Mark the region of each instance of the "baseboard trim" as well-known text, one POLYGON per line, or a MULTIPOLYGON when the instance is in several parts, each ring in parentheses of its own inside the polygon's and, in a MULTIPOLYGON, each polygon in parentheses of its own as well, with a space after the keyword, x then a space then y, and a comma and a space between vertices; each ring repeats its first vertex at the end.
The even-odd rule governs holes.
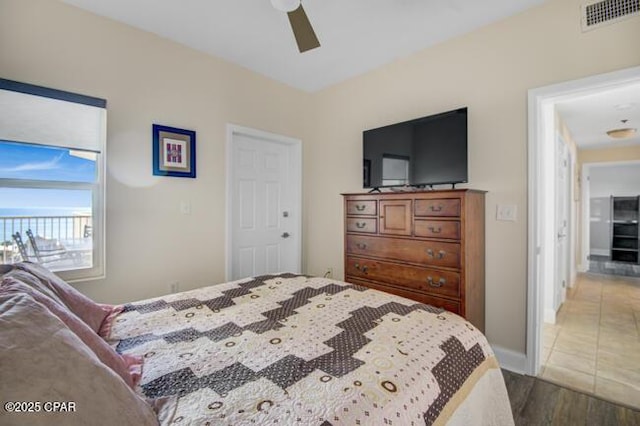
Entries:
POLYGON ((590 250, 590 254, 602 256, 609 256, 610 254, 610 250, 606 249, 601 249, 591 248, 590 250))
POLYGON ((492 345, 492 348, 501 367, 512 372, 520 374, 527 374, 527 361, 526 354, 513 351, 512 350, 500 347, 501 346, 492 345))

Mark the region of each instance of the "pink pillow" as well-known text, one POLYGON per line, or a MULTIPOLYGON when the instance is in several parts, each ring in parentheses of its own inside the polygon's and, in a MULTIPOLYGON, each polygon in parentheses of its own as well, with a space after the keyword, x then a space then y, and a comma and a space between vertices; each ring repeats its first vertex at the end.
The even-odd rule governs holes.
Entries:
POLYGON ((16 279, 16 275, 4 277, 0 283, 0 294, 26 294, 30 296, 37 302, 45 306, 51 313, 57 317, 93 351, 103 364, 109 367, 123 379, 130 387, 134 388, 141 378, 142 364, 142 357, 127 355, 120 355, 73 313, 65 306, 28 285, 16 279))
POLYGON ((79 426, 98 424, 157 426, 160 420, 163 424, 170 424, 175 411, 175 398, 162 401, 153 401, 153 407, 158 407, 159 417, 151 406, 140 397, 119 377, 102 363, 90 349, 61 321, 44 306, 26 294, 0 294, 0 387, 4 401, 54 401, 72 403, 74 411, 52 413, 41 408, 40 412, 14 413, 0 409, 0 425, 15 425, 48 426, 52 424, 63 424, 67 426, 79 426))
MULTIPOLYGON (((38 279, 41 285, 37 285, 36 289, 50 297, 54 295, 53 299, 60 302, 89 326, 94 332, 98 333, 104 321, 115 306, 98 304, 82 294, 63 280, 42 266, 38 264, 30 262, 22 262, 14 265, 18 269, 26 272, 32 275, 38 279)), ((11 276, 15 273, 10 271, 7 275, 11 276)), ((26 284, 33 286, 33 282, 26 282, 26 284)), ((24 282, 25 280, 17 278, 24 282)))

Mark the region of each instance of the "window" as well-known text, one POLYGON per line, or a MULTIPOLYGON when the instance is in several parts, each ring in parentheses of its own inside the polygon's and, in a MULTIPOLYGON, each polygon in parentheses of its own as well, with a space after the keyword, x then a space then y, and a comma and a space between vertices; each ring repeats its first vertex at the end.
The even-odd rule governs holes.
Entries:
POLYGON ((68 280, 78 280, 103 277, 104 273, 104 173, 106 126, 106 100, 0 79, 0 263, 14 263, 25 259, 40 263, 68 280))

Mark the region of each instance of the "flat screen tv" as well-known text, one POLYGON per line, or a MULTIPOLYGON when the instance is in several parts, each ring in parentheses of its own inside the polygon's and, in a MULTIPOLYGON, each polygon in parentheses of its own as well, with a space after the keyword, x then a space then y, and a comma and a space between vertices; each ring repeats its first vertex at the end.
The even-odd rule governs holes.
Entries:
POLYGON ((467 107, 369 130, 363 131, 363 188, 372 188, 404 186, 422 187, 443 184, 466 183, 468 178, 467 143, 467 107))

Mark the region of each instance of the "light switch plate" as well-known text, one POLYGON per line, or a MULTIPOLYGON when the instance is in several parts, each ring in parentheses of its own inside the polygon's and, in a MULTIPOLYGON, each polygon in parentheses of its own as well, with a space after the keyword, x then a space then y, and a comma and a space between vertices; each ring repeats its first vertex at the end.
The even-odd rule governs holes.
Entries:
POLYGON ((496 219, 502 221, 510 221, 515 222, 517 214, 517 205, 498 204, 496 211, 496 219))
POLYGON ((188 215, 191 214, 191 203, 187 201, 181 201, 180 204, 180 213, 184 215, 188 215))

